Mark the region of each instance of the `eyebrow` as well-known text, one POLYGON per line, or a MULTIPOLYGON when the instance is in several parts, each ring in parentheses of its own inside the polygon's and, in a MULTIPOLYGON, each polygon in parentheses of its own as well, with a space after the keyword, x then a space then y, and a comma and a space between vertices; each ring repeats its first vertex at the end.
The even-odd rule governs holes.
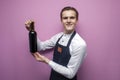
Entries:
POLYGON ((70 18, 72 19, 77 17, 73 16, 68 17, 66 16, 61 18, 65 19, 70 18))

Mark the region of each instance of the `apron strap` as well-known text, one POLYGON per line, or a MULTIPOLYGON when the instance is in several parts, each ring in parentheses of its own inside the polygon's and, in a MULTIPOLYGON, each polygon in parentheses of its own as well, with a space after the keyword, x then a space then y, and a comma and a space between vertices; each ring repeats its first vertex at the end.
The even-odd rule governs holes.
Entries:
MULTIPOLYGON (((76 31, 74 31, 70 38, 68 43, 67 46, 68 48, 69 46, 71 42, 71 41, 75 35, 76 33, 76 31)), ((56 45, 62 37, 63 35, 57 40, 56 45)))
POLYGON ((67 46, 68 48, 72 40, 76 33, 76 31, 74 31, 70 38, 68 43, 67 46))
POLYGON ((64 35, 61 35, 60 38, 59 37, 56 43, 57 44, 62 37, 64 35))

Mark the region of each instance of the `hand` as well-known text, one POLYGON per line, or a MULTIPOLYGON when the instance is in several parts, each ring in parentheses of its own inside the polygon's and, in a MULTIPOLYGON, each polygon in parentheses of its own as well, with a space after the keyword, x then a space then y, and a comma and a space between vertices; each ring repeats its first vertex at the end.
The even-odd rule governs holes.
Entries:
POLYGON ((31 29, 31 24, 35 22, 31 20, 29 20, 25 22, 25 26, 28 31, 32 30, 31 29))
POLYGON ((40 55, 38 52, 34 52, 36 53, 33 53, 33 55, 37 61, 43 62, 48 64, 50 60, 44 56, 40 55))

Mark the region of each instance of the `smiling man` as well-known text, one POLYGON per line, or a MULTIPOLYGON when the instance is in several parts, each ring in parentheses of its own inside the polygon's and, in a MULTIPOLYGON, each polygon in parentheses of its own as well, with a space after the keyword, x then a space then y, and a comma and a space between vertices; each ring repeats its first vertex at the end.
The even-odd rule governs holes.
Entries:
MULTIPOLYGON (((63 24, 64 28, 64 33, 68 34, 73 32, 75 29, 76 24, 78 20, 78 12, 75 10, 69 10, 68 6, 67 8, 63 9, 61 13, 61 20, 63 24), (68 10, 67 11, 67 9, 68 9, 68 10)), ((73 9, 74 9, 74 8, 73 7, 73 9)))
MULTIPOLYGON (((63 23, 64 31, 55 35, 50 39, 45 41, 41 41, 40 39, 37 39, 37 46, 39 51, 54 48, 53 60, 51 60, 37 52, 33 54, 36 60, 42 62, 46 63, 47 64, 52 68, 50 78, 50 80, 77 80, 77 72, 81 64, 82 63, 86 53, 86 43, 81 37, 75 30, 76 25, 78 21, 78 16, 79 16, 78 12, 75 8, 68 6, 63 8, 60 14, 62 25, 63 23)), ((30 27, 29 26, 32 21, 27 21, 26 23, 26 27, 29 31, 30 29, 30 27)))

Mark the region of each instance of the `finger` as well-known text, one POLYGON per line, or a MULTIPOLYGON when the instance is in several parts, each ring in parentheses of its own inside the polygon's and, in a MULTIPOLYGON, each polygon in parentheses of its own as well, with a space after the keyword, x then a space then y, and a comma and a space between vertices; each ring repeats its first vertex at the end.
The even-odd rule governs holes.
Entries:
POLYGON ((37 58, 37 55, 35 54, 32 55, 36 58, 37 58))
POLYGON ((41 57, 38 57, 35 53, 34 55, 35 59, 38 61, 42 60, 39 58, 41 57))
POLYGON ((33 20, 29 20, 25 22, 25 25, 29 25, 33 22, 34 24, 34 21, 33 20))
POLYGON ((30 23, 30 20, 29 20, 25 22, 25 26, 26 25, 30 23))
POLYGON ((41 57, 41 55, 37 52, 36 52, 33 54, 37 57, 41 57))
POLYGON ((41 55, 37 52, 34 54, 39 57, 41 55))

